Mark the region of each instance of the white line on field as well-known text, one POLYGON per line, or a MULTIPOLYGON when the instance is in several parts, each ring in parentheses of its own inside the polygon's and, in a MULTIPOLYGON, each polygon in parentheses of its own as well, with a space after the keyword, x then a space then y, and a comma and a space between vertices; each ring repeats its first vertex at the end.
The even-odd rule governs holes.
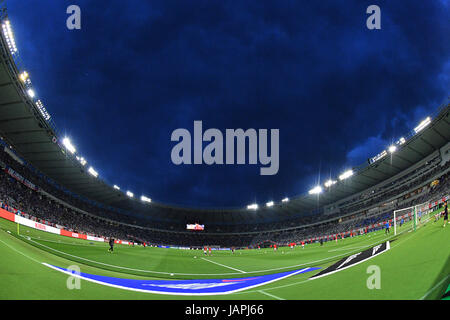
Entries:
POLYGON ((268 293, 262 290, 258 290, 258 292, 273 298, 279 300, 285 300, 285 299, 278 297, 274 295, 268 293))
POLYGON ((205 258, 201 258, 204 260, 217 265, 227 268, 243 273, 247 273, 246 272, 232 267, 221 264, 210 260, 205 258))
MULTIPOLYGON (((160 272, 156 271, 144 270, 137 269, 124 267, 113 265, 108 264, 96 261, 73 255, 55 249, 42 244, 38 242, 31 240, 27 240, 33 242, 41 246, 49 249, 67 256, 74 257, 85 261, 92 262, 102 265, 122 269, 135 271, 151 273, 164 274, 171 274, 168 272, 160 272)), ((189 274, 181 274, 181 273, 177 275, 191 275, 189 274)), ((199 275, 197 274, 192 274, 195 275, 199 275)))
MULTIPOLYGON (((253 274, 274 271, 289 269, 312 264, 332 260, 346 255, 354 251, 349 251, 341 254, 326 258, 294 265, 283 267, 274 268, 262 270, 250 271, 245 272, 245 271, 234 269, 240 273, 221 273, 217 274, 211 273, 203 274, 193 273, 195 274, 187 273, 173 273, 176 275, 199 276, 211 276, 228 275, 232 275, 241 273, 253 274)), ((67 256, 74 257, 85 261, 92 262, 97 264, 116 268, 126 270, 137 271, 152 274, 172 274, 169 272, 163 272, 148 270, 143 270, 113 265, 108 264, 93 260, 91 260, 64 252, 47 246, 41 243, 31 240, 27 240, 41 246, 49 249, 56 252, 63 254, 67 256)), ((362 247, 368 247, 374 244, 379 243, 379 240, 366 245, 362 247)), ((388 236, 386 239, 387 240, 394 236, 388 236)))
POLYGON ((41 264, 41 262, 35 259, 28 256, 23 253, 12 247, 3 241, 1 239, 0 242, 1 242, 9 248, 14 251, 38 263, 41 264))
POLYGON ((448 275, 444 278, 437 284, 431 289, 422 297, 418 300, 423 300, 430 294, 438 287, 450 277, 450 275, 448 275))
MULTIPOLYGON (((263 289, 266 291, 279 289, 293 286, 302 284, 310 281, 310 279, 306 279, 298 282, 290 283, 289 284, 263 289)), ((258 292, 258 290, 250 290, 250 291, 235 293, 238 294, 246 294, 254 292, 258 292)), ((395 245, 391 245, 391 248, 397 247, 400 244, 405 242, 400 242, 395 245)), ((402 233, 406 232, 406 230, 399 233, 397 234, 399 235, 402 233)), ((435 289, 436 288, 432 288, 430 291, 430 292, 435 289)), ((409 240, 411 237, 405 240, 405 241, 409 240)), ((390 239, 392 236, 387 237, 390 239)))
POLYGON ((55 243, 59 244, 80 246, 97 247, 105 247, 105 246, 93 244, 88 244, 72 242, 73 243, 61 241, 57 241, 45 239, 35 238, 37 237, 33 237, 27 236, 31 239, 35 239, 36 240, 48 242, 55 243))
MULTIPOLYGON (((308 279, 301 281, 287 284, 279 286, 268 288, 263 289, 266 291, 279 289, 296 285, 302 284, 311 281, 308 279)), ((257 290, 251 290, 249 291, 237 293, 235 294, 245 294, 253 292, 257 292, 257 290)))
POLYGON ((350 249, 358 249, 366 247, 364 246, 357 246, 355 247, 346 247, 337 249, 329 250, 327 251, 329 252, 342 251, 350 249))

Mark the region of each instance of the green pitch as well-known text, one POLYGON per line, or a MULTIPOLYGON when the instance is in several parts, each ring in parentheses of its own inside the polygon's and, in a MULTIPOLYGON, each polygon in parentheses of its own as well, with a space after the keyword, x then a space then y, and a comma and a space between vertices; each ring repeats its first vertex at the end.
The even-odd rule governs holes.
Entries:
POLYGON ((154 248, 137 246, 115 245, 113 253, 108 253, 108 244, 64 237, 21 226, 18 235, 16 223, 0 219, 0 299, 122 299, 138 299, 171 300, 178 299, 201 300, 210 299, 255 300, 359 299, 441 299, 450 283, 450 225, 442 228, 442 218, 437 222, 431 220, 414 231, 407 225, 397 229, 400 234, 396 236, 388 235, 383 230, 352 238, 320 244, 307 244, 304 249, 281 247, 275 252, 271 249, 251 250, 237 250, 234 255, 229 251, 213 251, 212 255, 205 256, 202 250, 185 250, 154 248), (297 275, 259 287, 227 295, 202 297, 165 295, 135 292, 122 289, 109 287, 83 280, 79 289, 67 289, 68 276, 41 264, 46 263, 66 268, 76 265, 85 273, 131 279, 176 279, 233 278, 255 276, 311 267, 325 268, 343 258, 386 241, 391 240, 391 249, 369 260, 325 277, 312 280, 307 279, 321 270, 297 275), (380 289, 369 289, 366 284, 369 277, 368 267, 374 265, 380 267, 380 289))

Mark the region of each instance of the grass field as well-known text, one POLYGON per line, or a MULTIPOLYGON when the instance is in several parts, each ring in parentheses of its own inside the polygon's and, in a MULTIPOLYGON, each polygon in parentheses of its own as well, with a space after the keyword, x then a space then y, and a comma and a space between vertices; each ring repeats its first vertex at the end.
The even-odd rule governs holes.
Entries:
POLYGON ((325 243, 322 247, 318 244, 309 244, 304 248, 279 248, 276 252, 271 249, 251 250, 238 250, 234 255, 229 251, 213 251, 212 256, 204 256, 202 251, 136 247, 116 245, 113 254, 107 252, 108 244, 64 237, 21 226, 18 236, 16 224, 0 218, 0 299, 66 299, 71 300, 102 299, 139 300, 143 299, 164 300, 184 299, 195 300, 217 299, 222 300, 322 300, 349 299, 356 300, 441 299, 450 282, 450 226, 442 228, 442 219, 435 223, 431 221, 414 231, 406 225, 399 229, 400 236, 386 235, 383 230, 352 238, 325 243), (310 267, 318 267, 322 270, 341 259, 374 246, 390 239, 391 249, 369 260, 325 277, 312 280, 307 279, 321 270, 291 276, 266 285, 227 295, 207 296, 180 296, 135 292, 82 280, 80 289, 69 290, 66 284, 68 276, 41 264, 46 263, 65 268, 76 264, 85 273, 113 277, 135 279, 225 279, 264 275, 310 267), (366 282, 370 275, 367 270, 370 265, 377 265, 381 271, 381 289, 368 289, 366 282))

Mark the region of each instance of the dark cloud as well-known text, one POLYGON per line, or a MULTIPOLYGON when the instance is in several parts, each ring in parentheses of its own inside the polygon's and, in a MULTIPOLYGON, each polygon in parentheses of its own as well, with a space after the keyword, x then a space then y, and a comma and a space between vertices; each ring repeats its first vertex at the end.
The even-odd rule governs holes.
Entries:
POLYGON ((448 1, 378 1, 382 14, 382 30, 370 31, 365 26, 369 1, 119 1, 54 1, 30 0, 7 3, 23 64, 31 75, 37 90, 61 132, 70 136, 80 152, 106 181, 138 194, 143 193, 157 201, 190 206, 242 206, 254 201, 263 202, 301 194, 317 183, 380 152, 384 146, 409 131, 424 117, 433 113, 449 92, 450 47, 447 40, 450 29, 448 1), (170 140, 171 132, 178 128, 193 129, 193 120, 202 120, 205 128, 257 128, 280 128, 280 170, 276 176, 259 176, 259 166, 176 166, 171 163, 170 152, 174 144, 170 140), (65 26, 67 5, 79 4, 82 14, 82 30, 70 31, 65 26))

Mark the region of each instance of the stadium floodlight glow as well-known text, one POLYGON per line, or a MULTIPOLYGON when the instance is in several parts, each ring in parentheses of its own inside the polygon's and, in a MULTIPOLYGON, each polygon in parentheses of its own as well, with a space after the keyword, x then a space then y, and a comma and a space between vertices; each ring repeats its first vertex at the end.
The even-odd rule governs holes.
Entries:
POLYGON ((25 83, 28 78, 29 78, 29 74, 25 71, 23 71, 19 76, 19 77, 22 81, 23 82, 25 83))
POLYGON ((249 205, 248 204, 247 209, 252 210, 257 210, 258 209, 258 205, 256 204, 250 204, 252 205, 249 205))
POLYGON ((76 152, 76 149, 72 144, 69 138, 65 137, 67 138, 64 138, 62 142, 63 142, 63 144, 67 150, 73 154, 76 152))
POLYGON ((398 145, 401 145, 405 143, 406 141, 407 140, 403 137, 401 137, 397 142, 398 145))
POLYGON ((97 177, 98 177, 98 174, 91 166, 88 170, 88 171, 92 176, 97 177))
POLYGON ((113 188, 117 190, 120 190, 120 187, 116 185, 114 185, 113 188))
POLYGON ((133 198, 134 196, 134 194, 132 192, 128 191, 127 190, 126 194, 128 197, 133 198))
POLYGON ((284 204, 284 202, 288 202, 289 200, 289 198, 285 197, 287 198, 285 198, 281 200, 284 204))
POLYGON ((339 176, 339 180, 343 180, 348 178, 352 176, 353 174, 353 170, 348 170, 346 171, 339 176))
POLYGON ((27 93, 29 96, 29 97, 34 98, 35 97, 35 93, 33 89, 29 89, 28 88, 27 93))
POLYGON ((141 201, 150 203, 151 201, 151 199, 143 195, 141 197, 141 201))
POLYGON ((82 157, 78 157, 78 155, 76 158, 83 166, 86 165, 87 161, 82 157))
POLYGON ((431 123, 431 119, 432 118, 428 117, 424 120, 414 129, 415 133, 417 133, 424 129, 425 127, 431 123))
POLYGON ((274 206, 274 201, 270 201, 266 203, 267 208, 268 207, 270 207, 274 206))
POLYGON ((338 182, 336 181, 331 179, 327 181, 326 181, 324 185, 326 185, 324 186, 328 188, 330 187, 336 183, 338 182))
POLYGON ((394 145, 390 145, 392 146, 389 146, 388 150, 391 154, 395 152, 397 149, 398 148, 394 145))
POLYGON ((7 44, 11 53, 11 54, 15 54, 17 51, 17 49, 14 37, 9 20, 6 20, 2 25, 3 33, 7 44))
POLYGON ((318 194, 322 193, 323 190, 321 186, 317 186, 313 188, 314 189, 309 190, 309 194, 318 194))

